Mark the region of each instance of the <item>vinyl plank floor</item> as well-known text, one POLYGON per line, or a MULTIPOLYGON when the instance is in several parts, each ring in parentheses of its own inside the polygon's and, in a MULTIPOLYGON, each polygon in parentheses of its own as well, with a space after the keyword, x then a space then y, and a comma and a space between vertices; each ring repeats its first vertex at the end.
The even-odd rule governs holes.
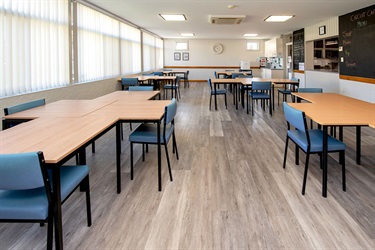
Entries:
MULTIPOLYGON (((86 213, 84 193, 77 191, 62 205, 64 249, 375 249, 375 129, 362 127, 362 165, 357 165, 355 161, 355 128, 344 127, 344 141, 347 145, 346 161, 347 173, 347 192, 342 191, 341 169, 337 155, 331 154, 328 159, 328 198, 321 197, 321 186, 322 173, 317 155, 311 156, 305 197, 301 193, 305 155, 301 152, 299 166, 294 163, 294 146, 289 146, 286 169, 282 168, 285 143, 286 124, 283 115, 282 106, 275 105, 273 116, 256 104, 254 117, 239 105, 238 111, 233 104, 232 93, 228 97, 228 108, 225 107, 223 98, 218 98, 218 110, 209 109, 209 91, 206 83, 191 83, 189 88, 182 88, 176 119, 176 134, 180 160, 175 159, 170 142, 169 150, 174 181, 170 181, 164 152, 162 148, 162 192, 157 191, 157 151, 155 146, 150 146, 145 161, 142 161, 140 146, 135 147, 134 180, 130 180, 129 168, 130 154, 128 136, 131 131, 128 125, 124 125, 124 139, 122 143, 122 193, 116 194, 115 147, 115 131, 111 130, 96 141, 96 153, 91 153, 91 148, 87 148, 87 163, 90 168, 91 201, 93 225, 86 227, 86 213)), ((0 249, 42 249, 46 247, 46 227, 41 227, 37 224, 21 224, 0 223, 0 249)))

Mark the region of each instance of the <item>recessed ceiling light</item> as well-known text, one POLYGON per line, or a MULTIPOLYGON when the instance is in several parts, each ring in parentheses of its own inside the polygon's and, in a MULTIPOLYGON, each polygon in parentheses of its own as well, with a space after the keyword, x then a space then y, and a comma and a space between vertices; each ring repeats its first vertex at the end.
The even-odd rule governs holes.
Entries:
POLYGON ((294 15, 292 16, 272 16, 272 15, 268 17, 263 21, 272 22, 283 22, 293 17, 294 17, 294 15))
POLYGON ((257 34, 251 34, 248 33, 243 35, 245 37, 254 37, 259 35, 257 34))
POLYGON ((193 33, 180 33, 181 36, 188 37, 193 37, 196 35, 193 33))
POLYGON ((232 9, 236 7, 236 5, 228 5, 227 7, 228 9, 232 9))
POLYGON ((169 21, 183 21, 187 20, 184 14, 159 14, 164 20, 169 21))

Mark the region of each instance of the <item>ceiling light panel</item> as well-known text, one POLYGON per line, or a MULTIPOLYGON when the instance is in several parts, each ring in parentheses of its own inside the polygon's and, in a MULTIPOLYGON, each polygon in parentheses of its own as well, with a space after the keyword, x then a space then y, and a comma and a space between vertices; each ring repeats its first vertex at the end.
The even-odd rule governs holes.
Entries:
POLYGON ((181 36, 188 37, 193 37, 196 35, 193 33, 180 33, 181 36))
POLYGON ((292 16, 272 16, 272 15, 268 17, 263 21, 270 22, 283 22, 293 17, 294 17, 294 15, 292 16))
POLYGON ((164 20, 169 21, 183 21, 187 20, 185 15, 183 14, 159 14, 164 20))
POLYGON ((255 37, 259 35, 257 34, 253 34, 247 33, 242 36, 247 37, 255 37))

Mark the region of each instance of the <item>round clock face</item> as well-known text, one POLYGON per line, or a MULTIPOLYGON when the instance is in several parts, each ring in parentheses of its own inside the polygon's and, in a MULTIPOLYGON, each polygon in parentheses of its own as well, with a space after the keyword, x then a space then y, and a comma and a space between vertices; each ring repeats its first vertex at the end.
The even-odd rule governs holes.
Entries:
POLYGON ((222 53, 223 49, 223 46, 220 44, 215 44, 213 47, 213 51, 218 54, 222 53))

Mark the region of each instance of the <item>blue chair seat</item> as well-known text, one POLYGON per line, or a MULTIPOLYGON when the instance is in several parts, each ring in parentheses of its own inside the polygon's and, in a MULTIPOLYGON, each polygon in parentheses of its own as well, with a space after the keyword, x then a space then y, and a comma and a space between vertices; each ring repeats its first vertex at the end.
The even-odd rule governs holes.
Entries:
POLYGON ((49 206, 45 188, 44 187, 38 188, 26 190, 0 190, 0 209, 1 219, 12 219, 16 218, 20 220, 45 220, 48 216, 48 208, 49 206))
MULTIPOLYGON (((135 143, 158 144, 157 143, 157 127, 153 124, 141 124, 137 129, 137 130, 130 134, 129 139, 131 141, 135 143)), ((172 124, 170 124, 166 126, 166 132, 165 137, 168 142, 173 133, 174 128, 172 124)), ((162 133, 160 135, 160 139, 161 145, 165 143, 162 133)))
MULTIPOLYGON (((65 165, 61 167, 60 168, 60 181, 61 195, 61 199, 62 201, 66 199, 75 189, 80 183, 89 173, 89 169, 87 165, 73 166, 65 165)), ((50 178, 52 186, 53 188, 52 177, 52 170, 48 169, 48 174, 50 178)))
POLYGON ((270 97, 270 95, 262 92, 253 92, 251 94, 250 92, 250 96, 253 98, 258 99, 269 99, 270 97))
MULTIPOLYGON (((320 130, 316 129, 314 130, 309 130, 310 144, 310 153, 315 153, 324 151, 323 150, 323 132, 320 130)), ((288 136, 306 152, 307 152, 308 148, 308 144, 307 140, 306 133, 299 130, 288 130, 288 136)), ((342 142, 328 135, 328 152, 341 151, 346 149, 346 145, 342 142)))
MULTIPOLYGON (((224 89, 217 89, 216 92, 216 94, 220 95, 221 94, 225 94, 228 92, 224 89)), ((211 90, 211 95, 215 95, 215 90, 211 90)))

